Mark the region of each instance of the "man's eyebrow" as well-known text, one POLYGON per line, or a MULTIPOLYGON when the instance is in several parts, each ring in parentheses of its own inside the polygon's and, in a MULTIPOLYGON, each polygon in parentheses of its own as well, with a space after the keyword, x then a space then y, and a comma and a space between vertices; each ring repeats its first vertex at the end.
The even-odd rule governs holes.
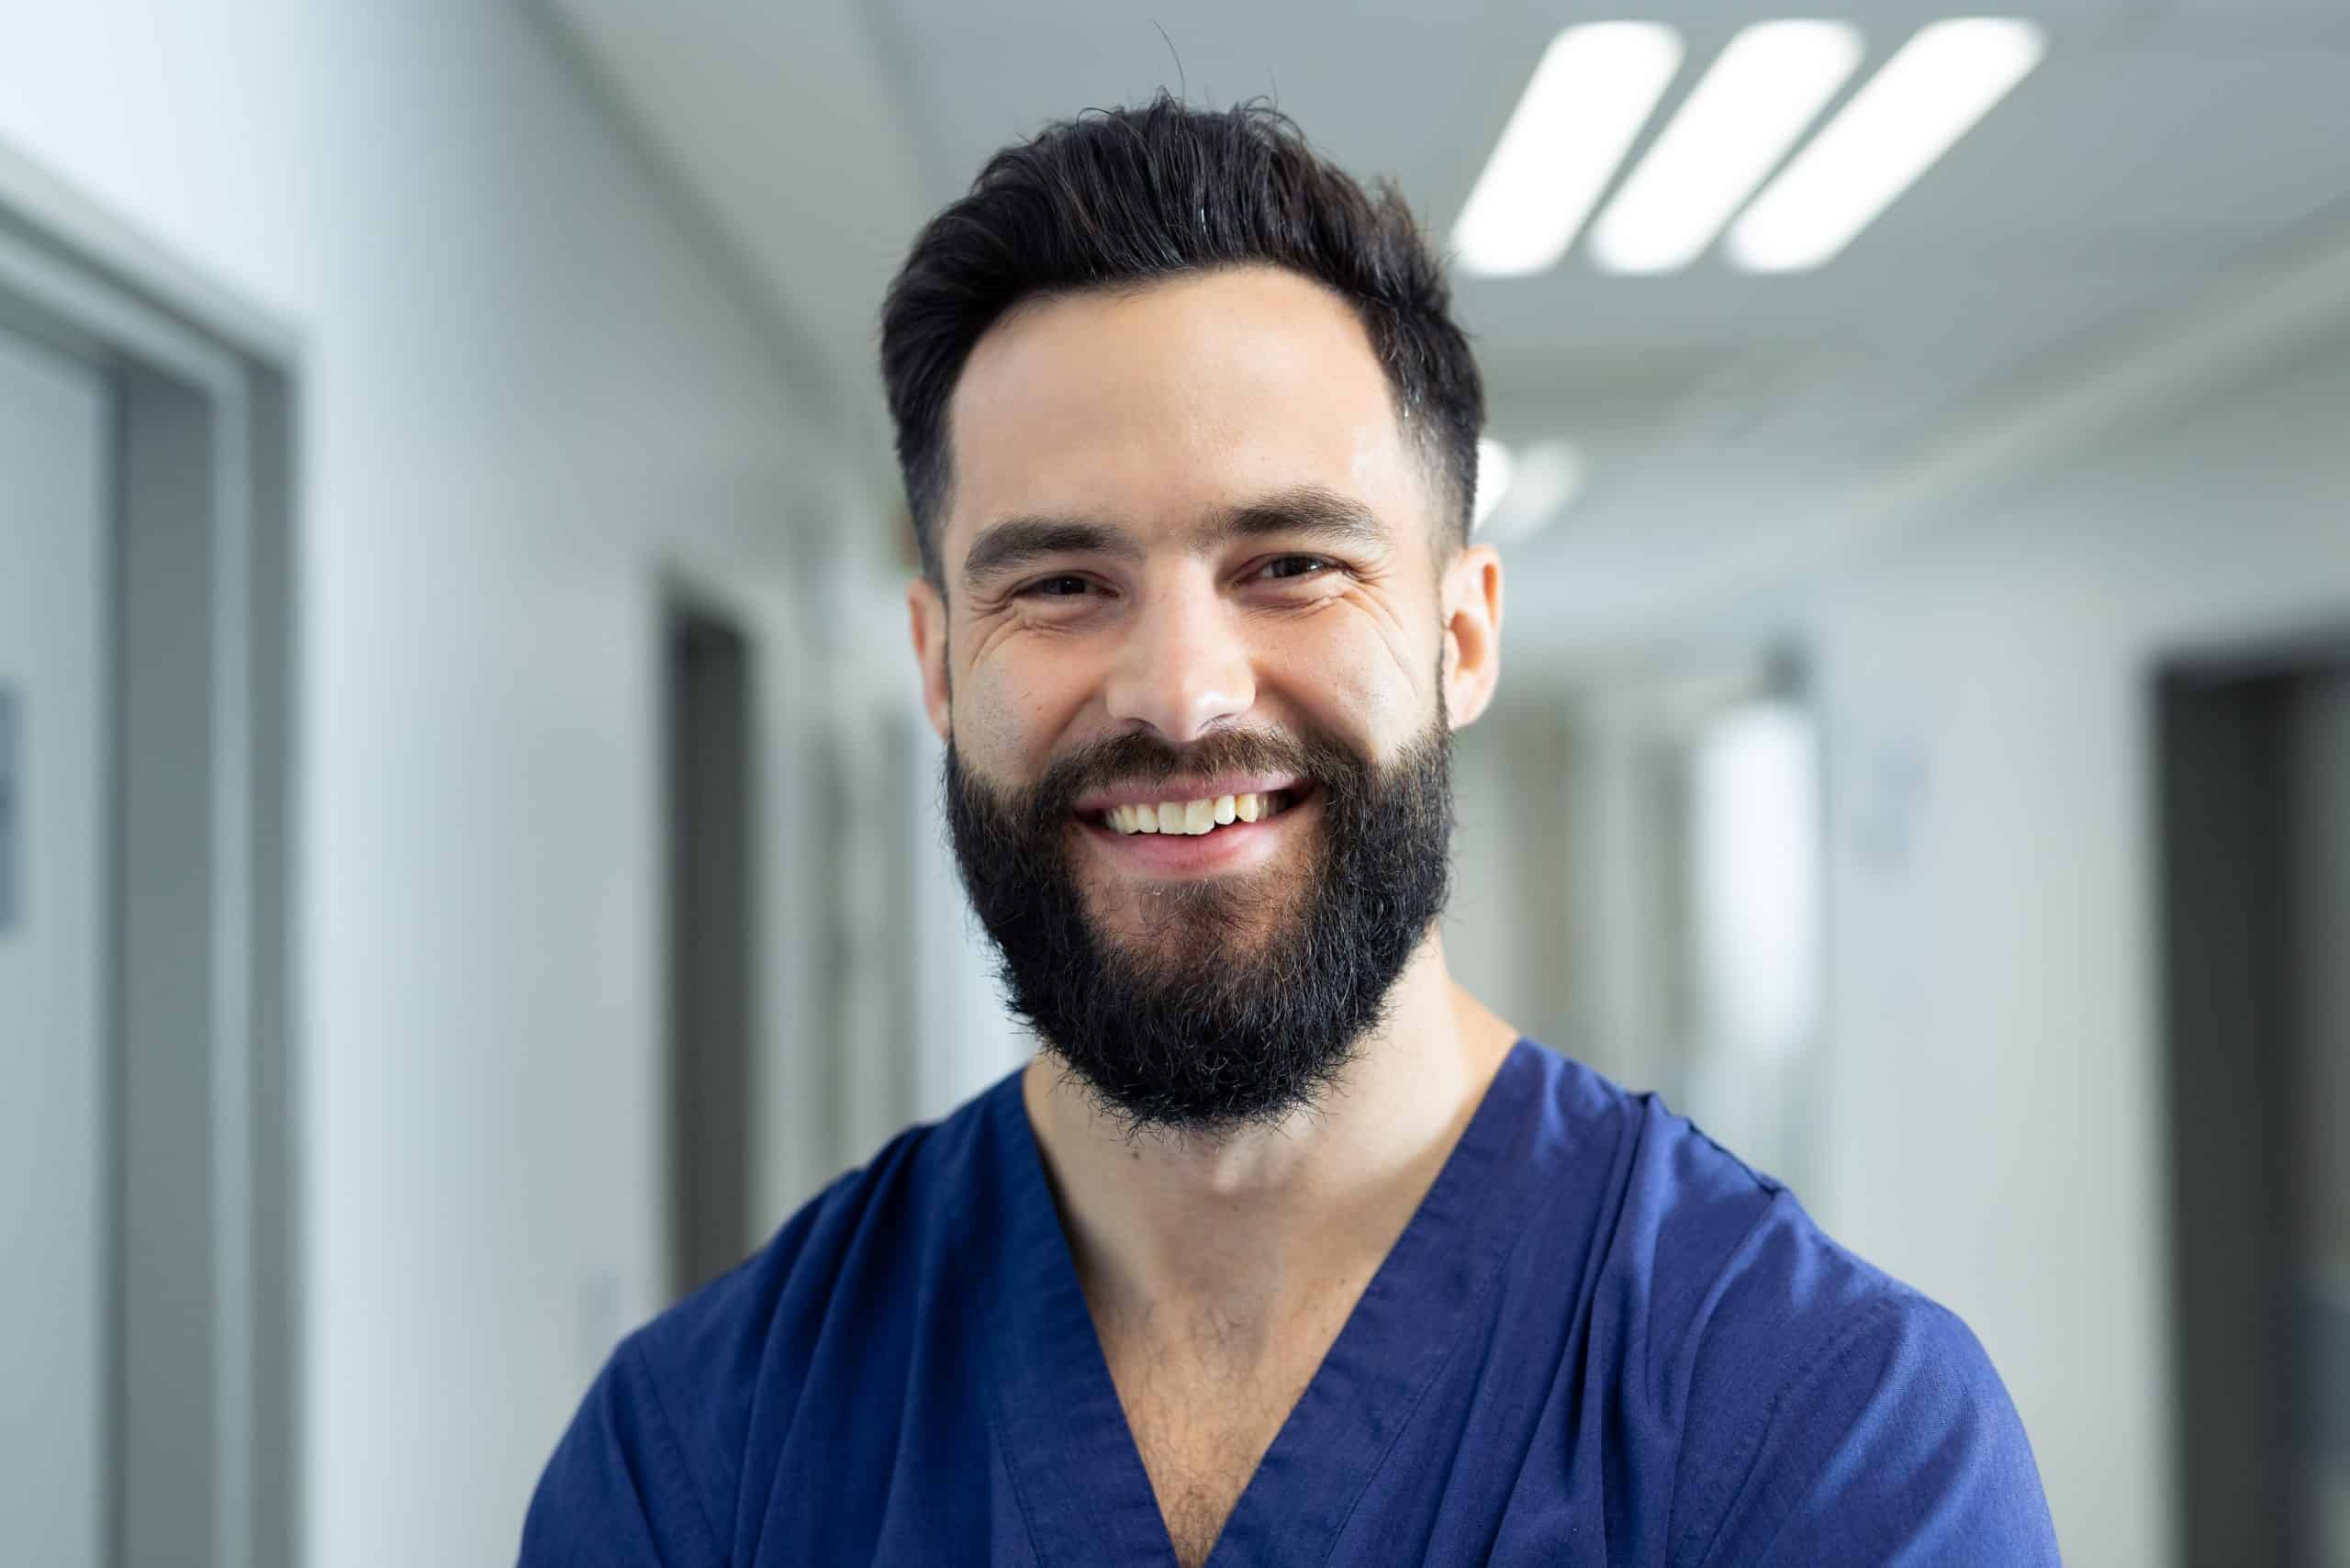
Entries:
POLYGON ((1364 547, 1383 547, 1390 543, 1389 533, 1376 511, 1360 500, 1322 486, 1304 485, 1267 495, 1221 511, 1203 532, 1206 539, 1262 537, 1281 534, 1308 535, 1332 543, 1364 547))
POLYGON ((975 539, 963 562, 963 576, 967 585, 976 585, 1048 556, 1076 554, 1107 554, 1123 558, 1139 557, 1143 551, 1131 535, 1097 521, 1076 517, 1017 516, 991 523, 975 539))

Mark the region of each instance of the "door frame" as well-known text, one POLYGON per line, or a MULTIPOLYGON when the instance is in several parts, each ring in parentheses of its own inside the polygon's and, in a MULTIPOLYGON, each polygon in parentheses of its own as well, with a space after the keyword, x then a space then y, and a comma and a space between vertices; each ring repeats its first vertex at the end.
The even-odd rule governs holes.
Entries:
POLYGON ((759 833, 757 643, 740 616, 680 584, 664 596, 661 622, 665 898, 664 902, 668 1254, 667 1298, 677 1299, 732 1268, 755 1246, 751 1154, 755 1139, 753 1081, 761 1023, 757 983, 759 833))
POLYGON ((0 144, 0 324, 96 368, 111 385, 116 423, 107 670, 110 818, 106 1025, 109 1407, 106 1413, 106 1561, 124 1565, 167 1560, 215 1568, 286 1568, 299 1541, 300 1206, 296 1137, 296 944, 290 899, 300 849, 296 820, 294 448, 300 359, 296 335, 0 144))
POLYGON ((2290 1114, 2301 1091, 2286 965, 2292 962, 2291 847, 2267 809, 2280 786, 2281 703, 2297 682, 2350 668, 2350 604, 2281 634, 2167 650, 2154 662, 2148 685, 2155 946, 2165 1093, 2172 1362, 2182 1414, 2174 1444, 2174 1519, 2185 1561, 2300 1562, 2312 1520, 2298 1462, 2314 1346, 2295 1299, 2304 1252, 2294 1228, 2301 1176, 2290 1114))

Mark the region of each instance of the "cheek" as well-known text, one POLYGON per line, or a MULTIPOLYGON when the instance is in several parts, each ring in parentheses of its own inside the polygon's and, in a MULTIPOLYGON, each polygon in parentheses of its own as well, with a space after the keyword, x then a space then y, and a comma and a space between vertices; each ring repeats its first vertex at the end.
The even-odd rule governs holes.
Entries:
POLYGON ((954 681, 954 730, 958 748, 1000 778, 1026 780, 1041 773, 1058 738, 1084 706, 1086 686, 1078 660, 1047 657, 1030 660, 999 658, 958 674, 954 681))
POLYGON ((1381 617, 1336 608, 1325 613, 1333 624, 1318 630, 1299 629, 1299 634, 1272 650, 1265 666, 1287 701, 1326 731, 1383 755, 1401 744, 1399 737, 1416 734, 1433 700, 1437 649, 1414 643, 1403 647, 1397 628, 1381 617))

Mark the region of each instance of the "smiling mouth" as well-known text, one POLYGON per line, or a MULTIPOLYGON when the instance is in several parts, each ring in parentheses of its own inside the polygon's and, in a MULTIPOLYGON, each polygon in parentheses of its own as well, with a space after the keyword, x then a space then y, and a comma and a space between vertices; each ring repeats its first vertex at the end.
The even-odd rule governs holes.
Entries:
POLYGON ((1086 813, 1083 819, 1118 834, 1161 834, 1204 836, 1230 824, 1260 823, 1291 809, 1305 796, 1304 789, 1286 789, 1271 791, 1122 805, 1086 813))

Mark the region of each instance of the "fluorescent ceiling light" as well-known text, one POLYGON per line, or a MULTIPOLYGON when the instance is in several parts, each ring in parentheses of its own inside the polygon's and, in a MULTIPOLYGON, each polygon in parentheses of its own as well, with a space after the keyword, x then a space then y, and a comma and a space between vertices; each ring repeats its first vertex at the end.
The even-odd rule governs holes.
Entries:
POLYGON ((1571 503, 1583 486, 1585 471, 1583 458, 1576 447, 1563 441, 1544 442, 1528 449, 1515 464, 1506 491, 1496 498, 1482 521, 1478 536, 1495 543, 1526 538, 1548 524, 1571 503))
POLYGON ((1484 436, 1477 442, 1478 468, 1472 508, 1472 532, 1478 531, 1509 490, 1513 483, 1515 465, 1510 450, 1498 441, 1484 436))
POLYGON ((1570 26, 1550 43, 1457 221, 1451 239, 1461 265, 1472 273, 1495 276, 1529 274, 1550 267, 1565 253, 1679 67, 1684 49, 1677 31, 1654 22, 1618 21, 1570 26))
POLYGON ((1750 26, 1732 39, 1621 187, 1591 231, 1590 254, 1600 268, 1616 273, 1662 273, 1684 269, 1701 254, 1858 66, 1863 49, 1859 32, 1840 21, 1781 20, 1750 26))
POLYGON ((2031 22, 2013 18, 1973 17, 1942 20, 1923 28, 1886 62, 1756 199, 1729 231, 1728 252, 1734 263, 1751 271, 1779 272, 1818 267, 1836 255, 2035 67, 2045 52, 2044 34, 2031 22))

